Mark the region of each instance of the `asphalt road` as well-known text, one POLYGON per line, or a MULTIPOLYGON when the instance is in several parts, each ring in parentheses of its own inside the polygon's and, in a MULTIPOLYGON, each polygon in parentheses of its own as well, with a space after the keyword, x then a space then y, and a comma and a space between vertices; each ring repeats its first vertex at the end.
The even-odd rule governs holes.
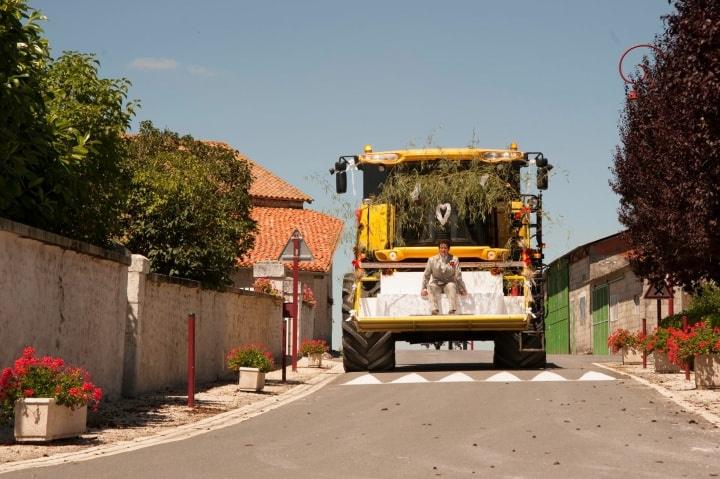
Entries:
POLYGON ((20 471, 2 476, 9 478, 199 478, 383 478, 454 477, 560 478, 569 477, 720 477, 720 430, 634 380, 620 378, 592 365, 593 357, 561 356, 548 358, 554 364, 545 371, 493 371, 487 351, 398 351, 399 368, 391 373, 368 375, 360 373, 344 374, 319 392, 239 424, 185 440, 78 463, 20 471))

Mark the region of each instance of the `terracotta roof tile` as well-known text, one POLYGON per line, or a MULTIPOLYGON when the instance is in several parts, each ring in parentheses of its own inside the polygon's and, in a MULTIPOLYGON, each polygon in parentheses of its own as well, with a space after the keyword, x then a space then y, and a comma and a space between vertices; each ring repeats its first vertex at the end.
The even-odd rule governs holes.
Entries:
POLYGON ((299 262, 300 270, 307 271, 328 272, 331 266, 333 255, 338 244, 343 228, 343 223, 340 219, 321 213, 310 210, 290 208, 254 207, 251 214, 252 218, 257 222, 258 230, 256 237, 254 249, 238 262, 240 267, 251 267, 255 262, 265 260, 276 260, 293 232, 297 228, 314 256, 314 260, 310 262, 299 262))
POLYGON ((223 147, 235 151, 237 157, 247 161, 254 179, 250 189, 250 196, 258 198, 275 199, 280 200, 299 201, 311 203, 314 199, 249 158, 248 156, 236 150, 230 145, 224 142, 212 140, 203 140, 204 143, 218 147, 223 147))
POLYGON ((301 191, 284 180, 276 176, 268 170, 251 160, 245 157, 250 166, 254 179, 249 192, 252 197, 285 200, 301 201, 311 203, 313 199, 301 191))

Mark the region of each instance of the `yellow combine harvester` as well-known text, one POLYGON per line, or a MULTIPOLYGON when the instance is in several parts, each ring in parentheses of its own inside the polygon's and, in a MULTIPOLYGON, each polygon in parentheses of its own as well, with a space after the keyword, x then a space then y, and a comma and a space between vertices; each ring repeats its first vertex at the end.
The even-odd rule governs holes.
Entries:
POLYGON ((494 362, 497 367, 510 368, 541 367, 545 365, 543 297, 542 191, 547 189, 550 166, 541 152, 522 152, 513 144, 505 149, 457 148, 449 149, 436 148, 375 152, 367 145, 362 155, 341 156, 330 173, 336 175, 337 193, 346 193, 349 172, 355 190, 355 182, 362 175, 363 200, 356 212, 357 226, 352 273, 345 276, 343 287, 343 355, 345 371, 387 371, 395 367, 395 342, 430 343, 491 340, 495 342, 494 362), (436 254, 441 238, 451 242, 450 254, 459 258, 467 291, 456 314, 448 314, 447 298, 442 297, 440 314, 432 314, 427 300, 420 295, 424 269, 428 258, 436 254), (536 194, 523 194, 521 188, 523 167, 536 167, 536 194))

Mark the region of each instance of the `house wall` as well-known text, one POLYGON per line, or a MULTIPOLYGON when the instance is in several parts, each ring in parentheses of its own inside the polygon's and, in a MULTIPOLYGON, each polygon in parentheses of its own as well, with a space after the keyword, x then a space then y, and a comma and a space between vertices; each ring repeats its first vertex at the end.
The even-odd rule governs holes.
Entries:
POLYGON ((591 292, 589 284, 589 257, 586 256, 578 261, 570 262, 569 267, 569 291, 570 313, 570 345, 571 353, 578 354, 586 354, 592 351, 592 316, 590 307, 591 297, 591 292))
POLYGON ((111 398, 120 395, 122 380, 123 344, 126 309, 127 270, 130 259, 128 255, 104 249, 0 218, 0 368, 10 366, 26 346, 34 346, 39 356, 49 355, 62 357, 66 363, 88 369, 94 382, 111 398))
MULTIPOLYGON (((649 286, 633 273, 626 258, 627 246, 618 235, 603 241, 578 250, 570 254, 569 277, 570 331, 571 354, 593 354, 592 290, 606 283, 608 287, 608 314, 609 318, 608 331, 612 332, 616 328, 635 330, 641 329, 643 317, 647 320, 647 330, 650 331, 657 326, 657 301, 653 299, 645 299, 644 295, 649 286)), ((674 301, 674 312, 678 312, 689 305, 689 296, 676 289, 674 301)), ((661 300, 662 318, 668 315, 668 300, 661 300)))
MULTIPOLYGON (((332 333, 332 306, 333 302, 332 279, 332 268, 327 272, 321 272, 299 271, 298 278, 300 283, 308 284, 312 289, 317 302, 313 309, 312 315, 301 313, 301 319, 313 317, 305 320, 310 323, 301 325, 301 338, 324 339, 331 345, 332 333)), ((241 268, 232 275, 233 284, 237 288, 250 288, 254 281, 252 268, 241 268)))

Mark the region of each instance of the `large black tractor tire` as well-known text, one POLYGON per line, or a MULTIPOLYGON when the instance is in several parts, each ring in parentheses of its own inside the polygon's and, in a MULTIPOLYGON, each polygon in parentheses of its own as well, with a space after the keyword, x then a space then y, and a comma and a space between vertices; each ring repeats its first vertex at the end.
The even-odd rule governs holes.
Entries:
POLYGON ((353 307, 353 295, 354 273, 344 275, 343 282, 342 297, 343 301, 342 308, 342 347, 344 368, 346 372, 363 371, 389 371, 395 368, 395 346, 392 334, 388 332, 368 333, 358 332, 355 321, 347 321, 350 315, 350 311, 353 307))
MULTIPOLYGON (((499 333, 495 336, 493 362, 495 368, 508 369, 537 369, 546 367, 546 351, 520 351, 520 333, 508 333, 499 333)), ((542 336, 526 336, 523 339, 524 347, 536 349, 541 348, 542 336)))
POLYGON ((363 371, 378 372, 394 370, 395 365, 395 342, 391 332, 385 332, 363 333, 358 331, 354 321, 343 321, 342 325, 343 361, 345 372, 363 371))

